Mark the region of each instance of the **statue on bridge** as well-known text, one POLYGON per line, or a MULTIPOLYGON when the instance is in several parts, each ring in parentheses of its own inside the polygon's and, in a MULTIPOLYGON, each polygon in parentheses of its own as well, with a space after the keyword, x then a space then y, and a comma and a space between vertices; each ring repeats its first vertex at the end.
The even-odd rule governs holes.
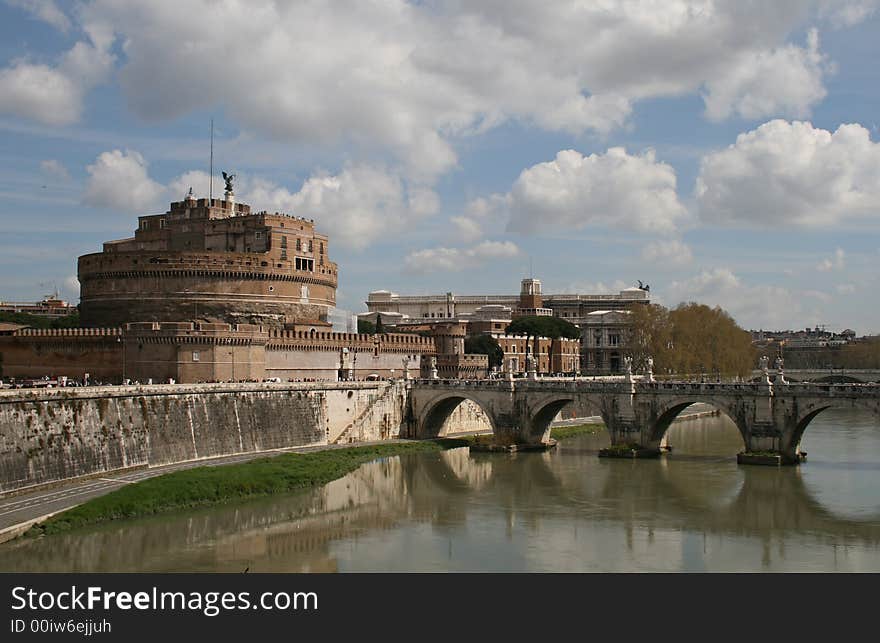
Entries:
POLYGON ((777 371, 777 375, 775 379, 776 383, 785 384, 789 383, 785 380, 783 367, 784 365, 784 361, 781 355, 778 355, 775 361, 775 367, 777 371))
POLYGON ((649 356, 646 360, 646 373, 645 377, 646 381, 651 382, 655 381, 653 374, 653 369, 654 363, 653 358, 649 356))
POLYGON ((769 372, 769 358, 764 354, 759 360, 760 368, 762 372, 762 383, 770 385, 769 372))

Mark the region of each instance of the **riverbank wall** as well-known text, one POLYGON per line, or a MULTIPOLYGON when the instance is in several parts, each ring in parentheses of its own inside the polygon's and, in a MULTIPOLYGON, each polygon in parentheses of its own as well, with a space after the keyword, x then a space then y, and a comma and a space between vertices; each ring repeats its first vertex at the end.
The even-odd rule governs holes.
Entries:
POLYGON ((276 449, 396 438, 407 416, 406 382, 374 382, 211 384, 30 389, 0 391, 0 493, 34 488, 59 481, 116 471, 276 449))

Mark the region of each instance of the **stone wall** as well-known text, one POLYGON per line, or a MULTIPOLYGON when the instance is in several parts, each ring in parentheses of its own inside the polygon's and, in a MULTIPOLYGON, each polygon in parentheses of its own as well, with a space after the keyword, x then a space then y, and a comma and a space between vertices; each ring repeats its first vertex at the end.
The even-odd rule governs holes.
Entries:
POLYGON ((406 385, 402 382, 356 382, 348 383, 297 384, 179 385, 112 387, 89 387, 74 389, 0 391, 0 492, 119 469, 166 464, 232 454, 327 443, 349 434, 353 440, 387 439, 398 435, 406 413, 406 385))

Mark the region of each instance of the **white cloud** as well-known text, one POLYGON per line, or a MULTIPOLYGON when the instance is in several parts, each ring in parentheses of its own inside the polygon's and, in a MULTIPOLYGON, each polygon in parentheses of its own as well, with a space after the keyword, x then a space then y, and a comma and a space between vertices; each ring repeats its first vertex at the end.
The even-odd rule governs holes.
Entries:
MULTIPOLYGON (((251 205, 253 211, 266 210, 283 212, 317 220, 320 228, 332 235, 333 243, 348 248, 364 248, 380 238, 393 238, 404 227, 436 213, 439 208, 439 198, 434 191, 423 186, 407 184, 401 177, 383 168, 364 165, 349 165, 334 175, 324 172, 315 173, 303 183, 299 191, 293 192, 259 176, 235 175, 236 201, 251 205)), ((209 174, 200 170, 187 171, 163 185, 149 177, 147 161, 137 152, 114 150, 102 154, 87 169, 90 175, 83 201, 90 205, 119 209, 140 214, 147 210, 167 207, 169 200, 182 200, 191 186, 197 198, 209 195, 209 174)), ((214 197, 221 198, 224 187, 223 179, 214 176, 214 197)))
POLYGON ((108 52, 113 38, 107 35, 104 26, 87 24, 84 28, 89 36, 89 41, 79 41, 62 56, 57 66, 30 62, 25 59, 14 59, 9 66, 0 70, 0 114, 5 113, 51 125, 65 125, 78 121, 82 114, 85 94, 109 75, 114 63, 114 56, 108 52))
POLYGON ((830 20, 833 26, 838 27, 848 27, 863 21, 876 11, 879 4, 877 0, 829 0, 820 2, 820 15, 830 20))
POLYGON ((89 177, 83 199, 85 204, 139 214, 165 205, 166 188, 149 177, 147 168, 148 164, 138 152, 129 150, 124 151, 117 150, 101 153, 92 165, 87 166, 89 177))
POLYGON ((439 207, 439 199, 434 192, 422 186, 407 186, 400 177, 382 168, 364 165, 350 165, 335 175, 323 173, 314 175, 305 181, 299 191, 294 193, 265 180, 255 179, 243 184, 239 198, 258 209, 271 207, 320 221, 322 228, 332 234, 334 243, 351 248, 364 248, 381 237, 393 237, 402 226, 411 225, 420 218, 434 214, 439 207))
POLYGON ((82 107, 82 95, 74 82, 62 73, 45 65, 35 65, 19 61, 0 71, 0 113, 7 113, 29 118, 50 125, 62 125, 71 123, 79 118, 82 107))
POLYGON ((593 225, 622 228, 638 232, 672 233, 687 214, 676 194, 676 177, 672 166, 656 161, 653 150, 648 150, 639 155, 629 155, 624 148, 612 147, 603 154, 584 156, 573 150, 559 151, 554 161, 540 163, 524 170, 515 182, 509 195, 510 229, 517 232, 529 233, 554 228, 578 229, 593 225))
POLYGON ((456 231, 456 236, 462 241, 466 243, 471 243, 483 237, 483 231, 479 223, 471 218, 459 216, 451 217, 450 221, 453 225, 456 231))
POLYGON ((459 271, 477 268, 492 261, 502 260, 518 256, 520 252, 518 247, 512 242, 484 241, 476 245, 465 249, 442 247, 411 252, 405 259, 405 263, 408 269, 420 273, 427 273, 437 271, 459 271))
POLYGON ((133 111, 147 120, 172 119, 197 109, 219 108, 243 128, 280 141, 353 144, 390 150, 418 179, 429 180, 456 166, 455 141, 514 119, 556 131, 605 134, 623 126, 639 100, 703 92, 711 117, 804 114, 824 93, 821 55, 814 38, 805 48, 789 43, 789 35, 828 17, 851 24, 869 15, 859 2, 779 2, 750 4, 746 10, 738 1, 672 0, 663 3, 616 0, 588 3, 571 0, 550 3, 442 0, 426 3, 386 0, 379 2, 290 3, 273 0, 217 3, 209 0, 93 0, 76 14, 88 23, 102 22, 124 42, 125 60, 119 79, 133 111))
POLYGON ((841 248, 837 248, 833 257, 834 258, 827 258, 821 261, 817 266, 817 270, 824 272, 835 270, 843 270, 845 263, 845 253, 841 248))
POLYGON ((57 160, 53 159, 49 159, 41 162, 40 165, 41 171, 47 176, 64 181, 70 181, 70 176, 65 166, 57 160))
POLYGON ((880 208, 880 144, 872 142, 868 130, 857 124, 841 125, 834 133, 814 127, 808 122, 773 120, 737 137, 736 143, 723 150, 704 156, 694 192, 701 217, 705 222, 764 226, 791 225, 822 227, 862 219, 876 221, 880 208))
POLYGON ((681 241, 673 239, 666 241, 657 241, 648 243, 643 249, 642 254, 642 258, 647 262, 663 266, 683 266, 692 262, 693 258, 690 247, 681 241))
POLYGON ((6 0, 6 4, 20 8, 30 13, 35 17, 47 23, 60 31, 65 32, 69 31, 71 27, 71 22, 63 11, 61 11, 53 0, 6 0))
POLYGON ((855 285, 851 284, 838 284, 835 289, 838 294, 846 295, 853 294, 856 290, 855 285))
POLYGON ((800 298, 787 289, 771 285, 748 285, 727 268, 717 268, 712 270, 707 270, 689 279, 673 282, 663 290, 663 298, 674 306, 679 303, 692 301, 712 306, 720 306, 732 315, 739 325, 744 328, 767 328, 800 327, 803 323, 803 310, 800 298))
POLYGON ((811 106, 824 98, 827 93, 822 82, 825 61, 818 49, 818 33, 814 29, 809 33, 807 49, 791 45, 768 51, 748 51, 741 54, 739 60, 722 74, 707 83, 704 97, 707 117, 711 120, 724 120, 734 114, 747 119, 756 119, 776 115, 802 118, 809 115, 811 106))

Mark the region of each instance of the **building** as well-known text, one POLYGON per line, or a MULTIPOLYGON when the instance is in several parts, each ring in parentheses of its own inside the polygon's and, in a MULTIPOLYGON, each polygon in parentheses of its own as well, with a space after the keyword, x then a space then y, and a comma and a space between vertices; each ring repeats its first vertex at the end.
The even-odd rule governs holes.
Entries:
MULTIPOLYGON (((173 203, 165 214, 141 216, 134 237, 105 243, 102 252, 79 257, 82 328, 41 330, 11 324, 0 329, 0 377, 19 380, 45 377, 107 383, 135 380, 143 383, 278 380, 350 380, 417 376, 428 361, 438 356, 433 338, 410 334, 370 335, 332 331, 330 326, 350 332, 356 323, 349 314, 335 309, 337 266, 329 258, 329 237, 317 231, 313 221, 280 213, 252 212, 249 205, 235 203, 230 184, 223 200, 195 199, 191 193, 182 201, 173 203)), ((461 358, 448 360, 444 372, 456 377, 485 367, 485 355, 468 360, 461 348, 461 358)))
POLYGON ((595 375, 615 374, 622 371, 629 326, 628 310, 634 306, 650 304, 650 291, 645 287, 626 288, 615 295, 595 295, 577 294, 543 295, 540 279, 522 279, 520 295, 456 295, 450 292, 443 295, 403 296, 384 290, 369 293, 367 301, 368 312, 357 317, 374 322, 380 314, 384 326, 402 329, 424 328, 450 321, 467 324, 467 335, 488 334, 496 338, 505 353, 502 371, 520 374, 526 371, 526 350, 535 351, 537 373, 579 373, 595 375), (581 340, 535 338, 535 347, 523 345, 522 338, 506 336, 506 327, 518 316, 546 316, 559 316, 582 330, 581 340), (572 351, 577 347, 578 363, 572 364, 572 351))
MULTIPOLYGON (((369 293, 366 303, 368 313, 399 313, 406 318, 430 319, 457 318, 474 313, 484 306, 500 306, 514 309, 520 307, 522 295, 458 295, 451 292, 441 295, 404 296, 387 290, 377 290, 369 293)), ((542 301, 542 308, 549 309, 554 316, 563 318, 578 326, 590 312, 598 310, 627 309, 634 305, 650 303, 650 291, 643 288, 633 287, 622 290, 617 294, 553 294, 543 295, 540 291, 540 281, 528 279, 523 281, 523 288, 528 280, 538 282, 538 293, 542 301)))
POLYGON ((328 318, 335 303, 337 265, 329 259, 329 238, 316 230, 313 220, 278 213, 252 212, 249 205, 235 203, 231 190, 227 190, 225 199, 194 199, 191 193, 182 201, 173 203, 165 214, 140 216, 134 237, 104 243, 102 252, 79 256, 78 275, 81 286, 80 318, 84 327, 120 327, 129 322, 198 320, 207 322, 255 324, 280 329, 297 323, 329 325, 328 318))
POLYGON ((631 323, 629 318, 630 312, 626 310, 599 310, 588 313, 580 325, 582 332, 582 371, 593 374, 611 374, 621 372, 631 323))
POLYGON ((48 295, 38 302, 16 302, 0 301, 0 312, 11 313, 23 313, 53 319, 66 317, 77 312, 77 308, 66 301, 59 299, 57 292, 52 295, 48 295))

